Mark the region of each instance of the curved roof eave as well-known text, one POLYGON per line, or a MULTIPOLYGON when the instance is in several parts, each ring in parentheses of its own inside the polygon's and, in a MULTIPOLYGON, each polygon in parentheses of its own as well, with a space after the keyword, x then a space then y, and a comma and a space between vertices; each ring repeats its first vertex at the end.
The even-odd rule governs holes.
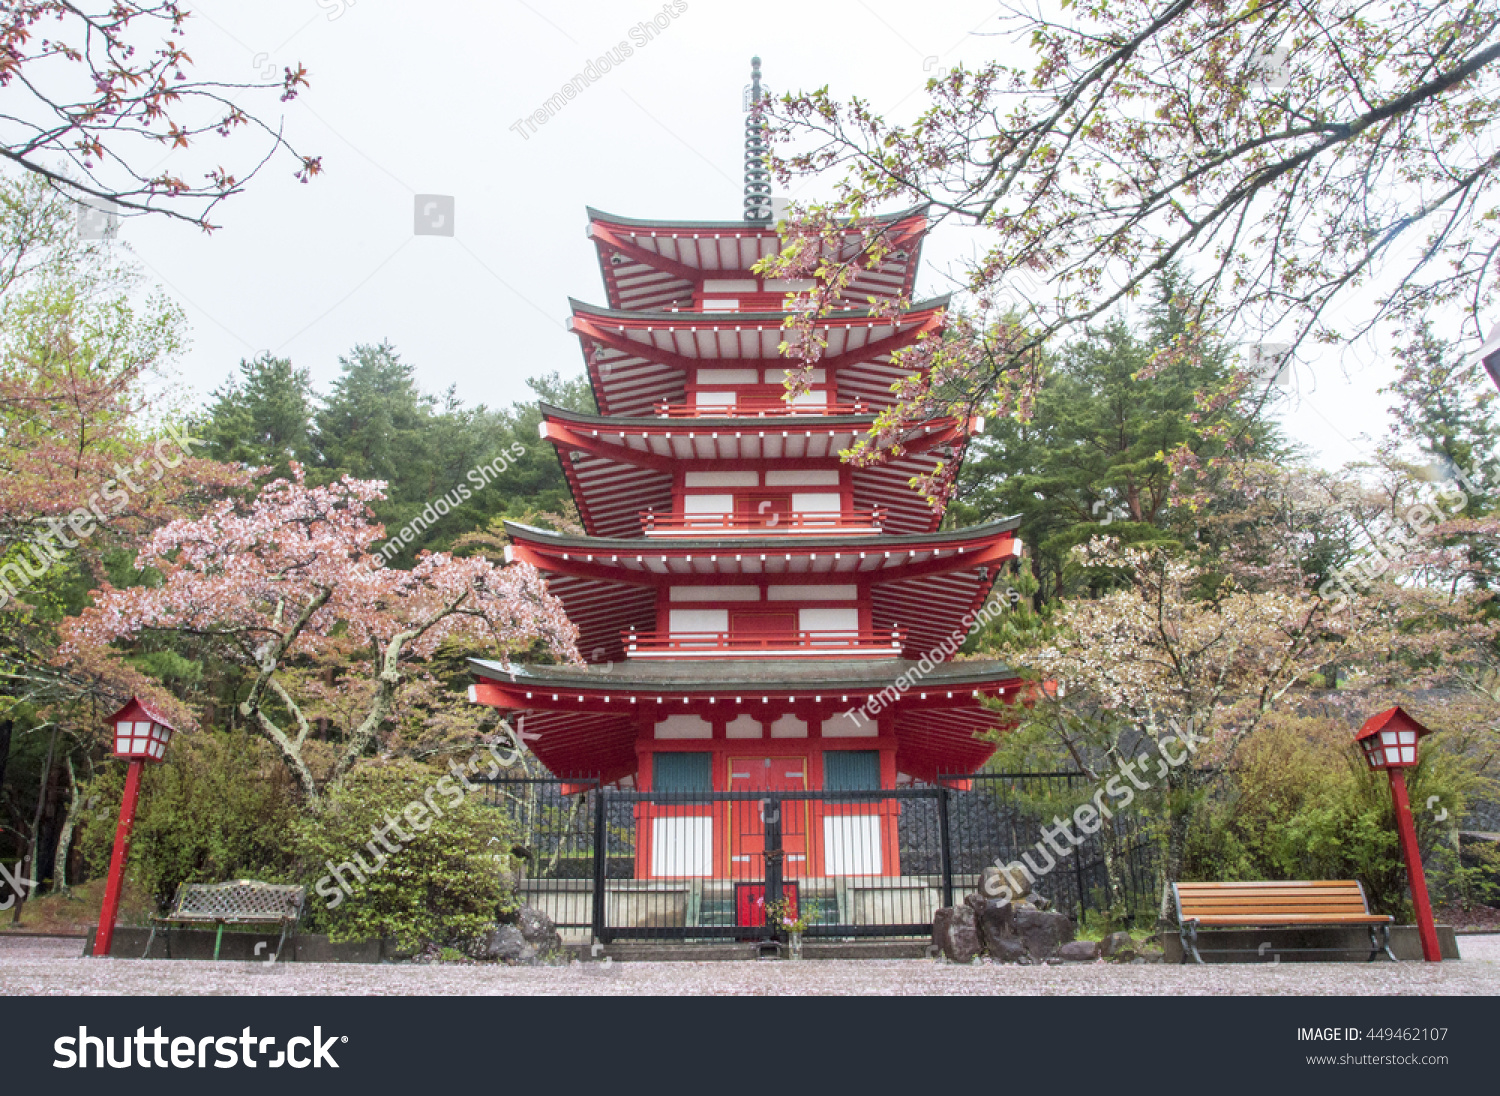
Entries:
MULTIPOLYGON (((762 312, 734 311, 730 312, 666 311, 615 309, 591 305, 570 296, 569 305, 574 314, 580 313, 612 320, 625 320, 636 322, 645 320, 663 324, 674 323, 686 326, 692 323, 710 321, 733 322, 748 319, 775 319, 781 322, 792 313, 786 311, 762 312)), ((904 310, 900 322, 904 322, 906 317, 937 311, 948 307, 952 293, 914 303, 904 310)), ((833 323, 843 319, 862 320, 878 311, 869 307, 836 311, 819 318, 819 323, 833 323)))
MULTIPOLYGON (((516 522, 504 521, 503 525, 508 535, 521 534, 520 538, 567 548, 591 549, 600 554, 618 553, 623 550, 658 553, 664 550, 698 550, 725 545, 737 546, 745 550, 767 548, 781 551, 792 545, 800 552, 824 547, 850 551, 849 536, 799 536, 790 540, 784 534, 762 537, 742 536, 720 537, 618 538, 559 533, 516 522)), ((883 536, 879 538, 879 549, 981 541, 996 535, 1015 531, 1022 521, 1019 514, 958 530, 883 536)))
MULTIPOLYGON (((739 220, 660 220, 622 217, 610 214, 590 206, 585 206, 589 221, 631 227, 690 231, 708 229, 716 230, 739 229, 772 234, 776 233, 775 226, 767 226, 739 220)), ((850 219, 845 223, 895 223, 920 215, 925 216, 931 207, 931 202, 921 204, 888 214, 880 214, 858 219, 850 219)))

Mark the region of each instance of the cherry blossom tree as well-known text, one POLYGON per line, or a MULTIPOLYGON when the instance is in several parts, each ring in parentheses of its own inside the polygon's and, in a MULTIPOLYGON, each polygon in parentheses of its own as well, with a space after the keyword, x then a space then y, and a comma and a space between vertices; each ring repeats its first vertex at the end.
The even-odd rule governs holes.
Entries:
MULTIPOLYGON (((1011 9, 1002 17, 1005 36, 1031 52, 1029 64, 988 63, 929 81, 930 107, 912 122, 887 120, 859 97, 841 103, 826 89, 765 103, 781 177, 831 173, 836 196, 793 215, 782 253, 762 264, 767 274, 819 278, 788 325, 787 354, 810 366, 819 350, 810 326, 831 308, 864 306, 846 295, 858 267, 878 267, 891 248, 872 221, 860 248, 840 247, 841 233, 888 202, 925 203, 938 220, 972 227, 978 239, 947 334, 903 352, 906 363, 929 371, 898 390, 899 406, 875 427, 890 437, 944 408, 956 415, 1025 413, 1027 393, 1039 382, 1039 351, 1127 305, 1169 268, 1184 271, 1178 304, 1189 321, 1152 366, 1199 353, 1209 333, 1295 349, 1306 342, 1340 344, 1391 324, 1415 344, 1421 320, 1441 312, 1477 346, 1500 282, 1495 125, 1500 113, 1500 7, 1491 0, 1273 0, 1247 5, 1170 0, 1139 3, 1081 0, 1057 11, 1011 9)), ((1265 399, 1266 385, 1247 361, 1244 375, 1202 395, 1206 404, 1265 399)))
POLYGON ((1102 536, 1075 550, 1082 565, 1116 572, 1124 585, 1100 597, 1071 600, 1054 616, 1048 640, 1020 655, 1031 674, 1058 684, 1056 697, 1040 700, 1034 720, 1048 727, 1081 770, 1102 780, 1129 763, 1144 741, 1153 748, 1142 775, 1155 783, 1166 813, 1167 879, 1179 878, 1194 798, 1212 767, 1223 764, 1279 703, 1327 662, 1342 629, 1325 600, 1303 587, 1251 591, 1214 570, 1212 561, 1180 556, 1160 547, 1130 548, 1102 536))
POLYGON ((293 464, 293 478, 273 481, 247 502, 226 499, 199 519, 176 521, 157 531, 142 548, 137 566, 160 569, 160 584, 101 591, 92 607, 68 624, 62 655, 73 658, 154 632, 199 639, 244 669, 249 684, 237 708, 241 716, 273 742, 300 783, 311 808, 318 809, 323 783, 337 782, 378 743, 424 661, 446 641, 462 641, 504 653, 538 644, 558 660, 576 659, 576 632, 534 568, 519 564, 501 567, 481 558, 459 559, 447 554, 424 554, 409 572, 387 567, 370 548, 385 536, 368 507, 383 496, 383 483, 346 478, 325 487, 307 487, 301 467, 293 464), (327 699, 307 684, 324 657, 347 659, 345 697, 363 694, 330 746, 319 741, 308 706, 327 699))
POLYGON ((224 79, 194 74, 188 48, 191 13, 174 1, 73 3, 68 0, 14 0, 0 14, 0 85, 5 97, 0 113, 0 158, 48 180, 72 198, 125 213, 157 214, 212 229, 209 218, 216 205, 237 193, 279 153, 288 152, 297 162, 296 176, 304 182, 321 171, 321 158, 298 153, 284 137, 280 121, 265 120, 238 103, 248 97, 274 95, 287 102, 307 85, 307 72, 300 64, 269 80, 224 79), (183 178, 183 156, 191 156, 210 134, 224 139, 241 130, 257 133, 262 147, 238 170, 206 161, 196 166, 200 179, 183 178), (162 155, 180 157, 169 167, 162 155))

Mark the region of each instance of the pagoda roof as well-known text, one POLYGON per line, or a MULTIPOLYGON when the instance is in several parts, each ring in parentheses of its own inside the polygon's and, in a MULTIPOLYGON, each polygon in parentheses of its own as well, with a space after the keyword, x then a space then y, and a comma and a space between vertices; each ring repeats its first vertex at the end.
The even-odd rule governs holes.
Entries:
MULTIPOLYGON (((572 299, 569 328, 583 340, 585 359, 598 405, 605 414, 650 415, 658 404, 685 402, 687 371, 692 368, 747 368, 782 371, 800 364, 783 356, 779 348, 786 336, 786 312, 632 311, 597 307, 572 299)), ((859 400, 877 411, 892 403, 891 386, 912 373, 891 363, 890 354, 914 341, 922 333, 938 330, 950 297, 943 296, 914 304, 894 320, 865 309, 841 310, 820 319, 817 324, 827 343, 817 367, 832 375, 837 402, 851 404, 859 400)))
MULTIPOLYGON (((652 229, 664 234, 675 232, 690 234, 694 232, 715 232, 742 235, 757 235, 778 238, 776 226, 736 220, 650 219, 619 216, 590 206, 585 206, 590 221, 636 228, 652 229)), ((918 217, 926 217, 931 207, 931 203, 922 203, 906 209, 845 221, 851 228, 864 224, 895 223, 918 217)))
MULTIPOLYGON (((704 278, 749 277, 756 262, 780 251, 781 240, 775 226, 739 221, 685 221, 624 218, 588 207, 588 236, 596 243, 607 297, 613 308, 654 309, 674 303, 689 304, 704 278)), ((851 297, 888 299, 912 293, 922 237, 928 229, 927 204, 910 209, 848 222, 851 235, 863 226, 889 226, 893 251, 878 268, 860 272, 849 290, 851 297)), ((847 249, 852 256, 856 245, 852 240, 847 249)))
POLYGON ((939 647, 982 603, 1002 565, 1019 554, 1020 542, 1013 537, 1021 518, 1013 517, 961 530, 871 538, 805 535, 645 538, 605 538, 557 533, 508 521, 504 526, 513 543, 506 547, 506 559, 528 562, 545 573, 550 591, 562 601, 568 617, 580 630, 579 648, 592 663, 623 658, 622 632, 632 629, 647 633, 656 627, 657 591, 663 586, 719 584, 726 575, 783 585, 869 583, 873 628, 881 632, 905 629, 903 653, 918 657, 939 647))
MULTIPOLYGON (((640 533, 640 511, 670 512, 673 504, 673 472, 702 461, 706 468, 726 467, 728 462, 770 460, 796 467, 810 461, 832 463, 872 427, 874 416, 793 414, 783 416, 674 418, 591 415, 542 404, 541 436, 555 444, 586 530, 594 536, 627 537, 640 533)), ((930 473, 937 459, 951 464, 961 459, 966 442, 965 425, 949 419, 923 425, 905 441, 903 453, 875 464, 851 469, 854 508, 885 511, 884 531, 900 534, 934 531, 941 517, 909 484, 914 476, 930 473)))
POLYGON ((831 712, 859 710, 871 697, 881 697, 881 710, 890 713, 896 739, 898 770, 923 780, 935 780, 941 773, 972 772, 989 758, 995 746, 974 736, 1007 723, 1007 715, 984 706, 981 697, 1019 700, 1027 686, 1016 669, 992 659, 940 663, 924 673, 916 660, 893 658, 849 661, 743 660, 703 663, 675 662, 623 663, 591 666, 525 665, 472 658, 468 664, 480 683, 471 688, 471 699, 523 714, 525 742, 552 772, 567 776, 600 775, 607 783, 635 771, 639 723, 690 707, 711 711, 722 704, 726 710, 754 714, 758 706, 776 701, 812 701, 831 712))
MULTIPOLYGON (((633 688, 674 697, 720 695, 740 690, 758 697, 765 695, 780 699, 801 697, 808 689, 849 690, 850 694, 873 695, 910 670, 919 677, 929 693, 941 685, 943 692, 954 686, 980 687, 1019 680, 1018 672, 1006 662, 984 659, 940 662, 924 675, 919 668, 919 661, 906 659, 792 660, 743 659, 714 661, 711 665, 693 661, 659 660, 588 665, 559 664, 537 665, 472 658, 467 660, 474 673, 484 678, 543 689, 613 692, 633 688)), ((912 689, 912 700, 920 690, 912 689)))

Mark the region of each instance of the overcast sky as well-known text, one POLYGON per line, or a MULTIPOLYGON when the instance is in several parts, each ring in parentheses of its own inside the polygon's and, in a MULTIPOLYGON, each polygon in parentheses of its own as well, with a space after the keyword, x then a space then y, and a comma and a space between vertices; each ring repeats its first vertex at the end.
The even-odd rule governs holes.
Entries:
MULTIPOLYGON (((465 402, 502 405, 528 396, 524 378, 549 371, 582 372, 577 341, 564 331, 568 296, 603 304, 597 261, 584 235, 586 205, 629 217, 737 219, 741 212, 744 90, 753 53, 762 56, 765 82, 776 92, 828 85, 837 97, 864 96, 891 118, 911 119, 924 107, 926 78, 949 65, 1024 56, 1000 36, 995 0, 946 0, 942 4, 868 0, 741 3, 713 0, 585 2, 423 0, 195 0, 188 47, 201 73, 271 71, 302 62, 312 87, 285 108, 286 130, 302 151, 323 155, 325 173, 305 186, 293 180, 290 160, 273 163, 242 195, 219 207, 213 235, 157 218, 127 220, 120 232, 150 275, 183 302, 194 343, 181 362, 182 381, 202 398, 229 377, 240 359, 266 349, 307 368, 322 391, 338 373, 338 358, 356 344, 389 339, 431 392, 456 386, 465 402), (634 52, 528 137, 512 128, 595 58, 626 41, 634 52), (418 193, 453 196, 455 236, 414 236, 412 207, 418 193), (641 26, 666 11, 666 30, 641 26)), ((1392 373, 1378 350, 1366 348, 1342 361, 1300 363, 1296 389, 1283 400, 1288 430, 1333 466, 1369 453, 1358 437, 1384 432, 1386 400, 1374 392, 1392 373)), ((928 243, 919 291, 947 292, 946 268, 975 244, 965 229, 943 228, 928 243)))

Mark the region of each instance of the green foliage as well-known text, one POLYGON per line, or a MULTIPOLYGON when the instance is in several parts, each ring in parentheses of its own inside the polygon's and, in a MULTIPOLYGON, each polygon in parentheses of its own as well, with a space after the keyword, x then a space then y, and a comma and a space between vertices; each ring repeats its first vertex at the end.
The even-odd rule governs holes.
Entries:
MULTIPOLYGON (((1409 895, 1386 776, 1370 772, 1351 747, 1349 729, 1337 720, 1288 716, 1272 718, 1240 746, 1213 799, 1200 810, 1189 833, 1185 878, 1209 880, 1353 879, 1362 882, 1374 910, 1410 918, 1409 895)), ((1452 868, 1445 864, 1440 843, 1445 834, 1432 814, 1420 808, 1432 795, 1455 817, 1462 817, 1466 802, 1483 787, 1472 757, 1445 749, 1441 734, 1424 741, 1421 765, 1406 775, 1422 850, 1430 866, 1429 889, 1439 899, 1457 883, 1452 868)))
MULTIPOLYGON (((291 821, 296 809, 294 787, 270 745, 247 732, 180 734, 171 745, 167 763, 146 767, 127 867, 131 878, 151 896, 159 909, 166 909, 180 883, 218 883, 241 877, 285 883, 293 878, 291 821)), ((91 878, 107 873, 124 782, 126 762, 110 762, 79 791, 85 808, 78 844, 91 878)))
MULTIPOLYGON (((1069 556, 1071 548, 1103 532, 1128 544, 1175 543, 1193 536, 1192 511, 1173 502, 1183 488, 1167 458, 1180 449, 1205 463, 1226 452, 1226 438, 1235 438, 1241 456, 1271 453, 1279 445, 1270 426, 1249 421, 1236 403, 1210 410, 1199 406, 1198 394, 1223 385, 1231 372, 1225 349, 1210 342, 1200 354, 1154 363, 1153 356, 1182 332, 1186 322, 1173 303, 1177 276, 1170 274, 1158 285, 1156 302, 1139 328, 1118 318, 1065 348, 1050 362, 1029 421, 1001 418, 976 440, 960 474, 957 494, 946 520, 955 527, 1019 514, 1037 587, 1037 604, 1115 584, 1109 574, 1083 571, 1069 556)), ((1205 471, 1198 489, 1215 487, 1205 471)))
POLYGON ((214 393, 206 421, 197 427, 198 435, 208 443, 209 455, 217 460, 273 467, 278 475, 288 475, 291 460, 307 461, 311 455, 310 426, 314 397, 308 370, 294 368, 290 360, 263 354, 252 360, 240 360, 239 374, 214 393))
POLYGON ((511 868, 508 853, 513 841, 504 813, 486 805, 442 769, 403 760, 369 763, 353 771, 339 787, 330 792, 320 813, 298 820, 299 857, 309 893, 307 928, 328 932, 334 940, 393 938, 403 947, 416 948, 428 943, 449 944, 477 935, 514 903, 502 873, 511 868), (352 895, 340 891, 331 874, 336 867, 350 884, 352 895), (407 813, 415 804, 424 804, 424 813, 407 813), (384 831, 389 848, 375 837, 384 831))

